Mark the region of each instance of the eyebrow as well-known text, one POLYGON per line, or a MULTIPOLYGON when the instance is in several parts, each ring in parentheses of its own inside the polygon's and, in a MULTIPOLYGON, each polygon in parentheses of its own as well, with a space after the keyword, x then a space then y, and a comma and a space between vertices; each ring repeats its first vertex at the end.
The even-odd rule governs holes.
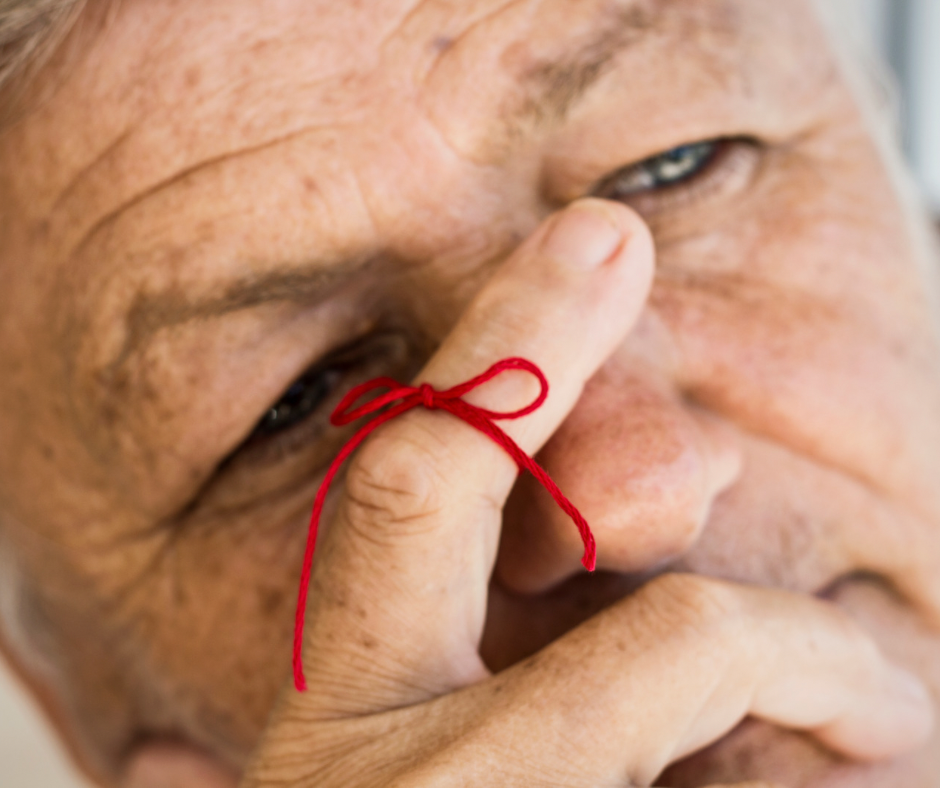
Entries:
POLYGON ((350 258, 336 264, 311 263, 302 268, 294 267, 271 271, 260 275, 255 274, 229 281, 220 295, 196 300, 188 298, 178 288, 154 293, 138 293, 134 298, 125 316, 126 333, 119 351, 106 366, 106 376, 113 376, 127 361, 159 331, 188 323, 211 319, 273 303, 294 303, 312 306, 327 299, 341 285, 357 274, 380 262, 385 256, 378 255, 365 258, 350 258))
POLYGON ((619 55, 645 36, 661 27, 661 9, 629 2, 606 12, 607 19, 585 44, 557 59, 543 61, 530 66, 519 75, 522 94, 514 106, 507 107, 506 115, 510 126, 529 126, 542 127, 563 121, 568 114, 611 69, 619 55))

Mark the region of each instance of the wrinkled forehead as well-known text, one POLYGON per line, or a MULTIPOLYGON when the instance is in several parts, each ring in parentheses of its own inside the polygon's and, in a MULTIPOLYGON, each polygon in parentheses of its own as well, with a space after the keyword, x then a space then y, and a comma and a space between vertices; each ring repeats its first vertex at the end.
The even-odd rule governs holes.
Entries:
POLYGON ((327 2, 235 3, 213 0, 192 4, 130 0, 120 3, 48 109, 48 128, 61 128, 55 118, 83 119, 65 145, 56 133, 44 142, 56 151, 45 158, 46 205, 34 204, 38 213, 74 196, 85 212, 104 187, 111 197, 143 191, 160 177, 174 177, 198 163, 323 130, 348 140, 351 128, 359 139, 388 141, 410 133, 416 117, 431 123, 446 144, 462 155, 482 162, 504 158, 515 142, 546 130, 575 111, 599 82, 617 80, 632 96, 637 136, 650 112, 670 111, 680 125, 695 116, 688 103, 750 100, 779 92, 780 70, 768 66, 784 59, 812 69, 811 14, 806 0, 784 3, 749 0, 539 0, 452 2, 327 2))

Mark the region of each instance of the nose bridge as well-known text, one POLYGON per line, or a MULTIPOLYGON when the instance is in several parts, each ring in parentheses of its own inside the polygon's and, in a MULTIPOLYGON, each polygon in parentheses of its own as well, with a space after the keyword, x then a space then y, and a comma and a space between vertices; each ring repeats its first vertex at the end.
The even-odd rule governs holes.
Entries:
MULTIPOLYGON (((537 458, 586 517, 598 543, 598 569, 624 573, 646 571, 683 554, 694 544, 705 525, 713 500, 733 483, 740 471, 741 457, 732 432, 718 421, 673 393, 659 373, 636 369, 610 369, 621 362, 613 362, 589 385, 575 409, 537 458)), ((523 476, 507 507, 497 573, 502 584, 518 593, 539 593, 579 570, 579 544, 564 516, 523 476)))

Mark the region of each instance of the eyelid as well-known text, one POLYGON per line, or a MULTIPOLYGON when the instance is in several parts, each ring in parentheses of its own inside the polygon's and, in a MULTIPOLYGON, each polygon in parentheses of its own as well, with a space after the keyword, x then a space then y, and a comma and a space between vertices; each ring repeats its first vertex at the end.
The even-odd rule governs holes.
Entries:
MULTIPOLYGON (((650 217, 660 213, 687 208, 703 200, 731 195, 745 188, 753 177, 763 151, 763 145, 752 138, 738 137, 711 140, 719 146, 701 170, 673 184, 661 186, 614 198, 630 206, 646 217, 650 217)), ((603 189, 626 170, 639 165, 653 157, 649 157, 640 162, 622 167, 600 180, 590 191, 590 195, 603 197, 603 189)))
POLYGON ((292 381, 291 385, 320 370, 324 374, 335 373, 338 379, 323 399, 305 416, 281 430, 265 434, 257 432, 259 422, 242 443, 228 456, 227 463, 241 454, 246 461, 262 463, 283 458, 285 454, 303 449, 312 441, 316 440, 327 428, 328 416, 346 390, 368 378, 382 374, 401 376, 403 370, 411 371, 409 344, 398 332, 381 332, 365 336, 325 354, 292 381))

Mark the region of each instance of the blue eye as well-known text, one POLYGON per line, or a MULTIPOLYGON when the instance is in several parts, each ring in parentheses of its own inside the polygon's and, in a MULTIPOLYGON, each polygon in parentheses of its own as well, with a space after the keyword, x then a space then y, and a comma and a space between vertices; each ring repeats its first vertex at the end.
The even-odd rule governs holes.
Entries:
POLYGON ((675 185, 691 178, 705 169, 713 160, 721 144, 717 141, 704 141, 683 145, 623 168, 604 180, 595 192, 596 196, 608 199, 615 199, 656 189, 675 185))

